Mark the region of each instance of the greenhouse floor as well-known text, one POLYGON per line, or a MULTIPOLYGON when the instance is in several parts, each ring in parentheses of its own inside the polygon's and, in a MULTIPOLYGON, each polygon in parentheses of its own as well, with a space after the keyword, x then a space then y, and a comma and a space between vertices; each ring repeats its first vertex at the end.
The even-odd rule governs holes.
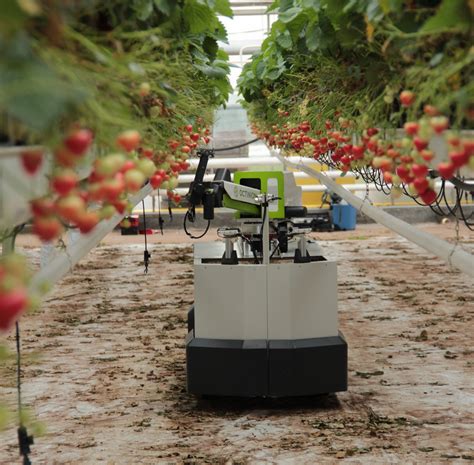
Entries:
MULTIPOLYGON (((340 325, 349 345, 349 391, 335 395, 311 398, 270 400, 198 399, 186 393, 184 345, 187 311, 193 300, 192 250, 184 235, 175 231, 150 237, 151 264, 148 276, 143 274, 143 237, 112 234, 54 288, 37 313, 22 318, 24 361, 24 398, 48 432, 34 441, 31 457, 34 464, 305 464, 356 463, 362 464, 465 463, 474 460, 474 361, 472 345, 472 329, 474 313, 474 280, 453 270, 439 260, 380 226, 364 225, 351 232, 316 234, 328 257, 338 260, 340 325)), ((0 434, 0 464, 19 463, 14 425, 0 434)), ((16 407, 14 362, 0 373, 0 397, 16 407)), ((18 239, 18 246, 38 263, 39 250, 31 235, 23 235, 18 239)), ((443 238, 454 239, 454 225, 423 224, 422 228, 443 238)), ((467 250, 474 250, 474 234, 461 227, 461 241, 467 250)), ((13 352, 14 340, 10 336, 7 343, 13 352)), ((211 231, 207 240, 215 240, 215 231, 211 231)))

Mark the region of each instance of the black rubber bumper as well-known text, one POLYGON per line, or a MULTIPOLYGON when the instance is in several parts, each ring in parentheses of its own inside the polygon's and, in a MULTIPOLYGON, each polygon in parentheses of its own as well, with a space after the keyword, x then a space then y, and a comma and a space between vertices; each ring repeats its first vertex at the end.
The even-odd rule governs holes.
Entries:
POLYGON ((347 344, 342 334, 332 337, 296 340, 257 340, 245 341, 196 338, 191 329, 186 338, 187 388, 189 393, 200 395, 210 395, 256 397, 271 397, 304 396, 336 392, 347 390, 347 344))

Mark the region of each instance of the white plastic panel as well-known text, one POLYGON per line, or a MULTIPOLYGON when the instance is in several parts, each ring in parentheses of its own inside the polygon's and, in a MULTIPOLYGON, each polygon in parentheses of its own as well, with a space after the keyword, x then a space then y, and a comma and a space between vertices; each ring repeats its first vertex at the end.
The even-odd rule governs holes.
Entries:
POLYGON ((287 263, 283 264, 271 264, 268 268, 268 325, 269 339, 299 339, 334 336, 338 336, 337 297, 337 268, 335 262, 322 261, 302 264, 287 263))
MULTIPOLYGON (((278 179, 276 178, 269 178, 267 181, 267 193, 276 196, 274 197, 278 197, 279 192, 278 191, 278 179)), ((279 202, 277 201, 273 201, 275 202, 270 202, 269 207, 268 206, 270 212, 274 212, 278 211, 279 206, 279 202)))
POLYGON ((195 264, 195 337, 218 339, 234 339, 243 340, 267 338, 267 286, 266 267, 261 265, 247 265, 195 264))
POLYGON ((302 205, 302 187, 296 185, 295 176, 299 178, 298 173, 285 171, 284 174, 284 190, 285 206, 298 206, 302 205))

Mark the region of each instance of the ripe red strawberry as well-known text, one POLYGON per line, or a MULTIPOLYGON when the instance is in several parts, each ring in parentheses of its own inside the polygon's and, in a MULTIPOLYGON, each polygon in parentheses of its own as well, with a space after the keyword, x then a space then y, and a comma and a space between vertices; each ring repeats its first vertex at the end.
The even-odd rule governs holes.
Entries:
POLYGON ((25 289, 21 288, 17 288, 4 292, 0 292, 0 330, 5 331, 10 328, 24 311, 26 309, 28 302, 28 297, 25 289))
POLYGON ((300 126, 300 128, 303 133, 307 133, 311 128, 309 122, 305 121, 307 122, 303 122, 300 126))
POLYGON ((437 197, 437 193, 431 189, 427 189, 424 193, 420 194, 420 196, 423 201, 426 205, 430 205, 431 204, 435 201, 437 197))
POLYGON ((406 122, 404 125, 404 129, 407 134, 410 135, 415 135, 418 133, 419 129, 419 124, 416 122, 406 122))
POLYGON ((65 170, 60 172, 53 177, 51 181, 51 185, 55 192, 56 192, 60 195, 66 195, 72 191, 76 186, 78 181, 77 176, 73 171, 65 170))
POLYGON ((437 170, 441 176, 442 177, 447 180, 448 180, 452 178, 454 174, 455 168, 453 164, 449 162, 442 162, 437 166, 437 170))
POLYGON ((414 187, 418 193, 418 194, 422 194, 428 189, 429 185, 429 181, 424 177, 417 177, 413 182, 414 187))
POLYGON ((189 124, 185 126, 185 130, 189 133, 192 133, 193 131, 193 125, 189 124))
POLYGON ((47 242, 51 241, 59 237, 63 230, 62 224, 60 222, 56 217, 52 216, 39 216, 34 219, 33 224, 33 231, 42 241, 47 242))
POLYGON ((200 136, 198 133, 194 133, 190 136, 192 140, 192 141, 197 142, 199 140, 200 136))
MULTIPOLYGON (((350 156, 346 155, 341 155, 340 161, 345 165, 349 165, 351 161, 351 160, 350 156)), ((339 153, 338 155, 340 155, 339 153)))
POLYGON ((81 233, 85 234, 89 232, 96 226, 100 219, 98 213, 94 211, 85 211, 78 217, 76 223, 81 233))
POLYGON ((26 172, 30 175, 34 175, 39 169, 42 163, 43 159, 43 152, 40 150, 26 150, 21 152, 21 161, 24 168, 26 172))
POLYGON ((449 157, 451 161, 451 162, 455 168, 459 168, 461 167, 469 161, 469 157, 468 153, 464 150, 457 150, 455 151, 450 151, 449 153, 449 157))
POLYGON ((149 159, 152 159, 154 154, 152 149, 146 148, 142 151, 143 156, 149 159))
POLYGON ((420 151, 428 147, 428 141, 419 137, 415 137, 413 140, 413 142, 418 151, 420 151))
POLYGON ((347 144, 343 146, 342 147, 343 151, 347 154, 349 155, 352 154, 353 150, 353 146, 351 144, 347 144))
POLYGON ((123 132, 117 137, 116 141, 117 145, 123 149, 127 152, 130 152, 138 148, 140 144, 141 137, 139 132, 135 130, 128 130, 123 132))
POLYGON ((428 168, 426 165, 418 164, 413 164, 412 167, 412 171, 415 177, 417 178, 426 176, 428 172, 428 168))
POLYGON ((415 99, 415 94, 409 90, 405 90, 400 93, 400 99, 402 106, 407 108, 407 107, 411 106, 415 99))
POLYGON ((364 147, 358 145, 354 145, 352 148, 352 152, 354 159, 362 159, 364 156, 364 147))
POLYGON ((124 214, 128 206, 128 201, 122 199, 120 200, 116 200, 113 204, 118 213, 123 214, 124 214))
POLYGON ((158 174, 155 173, 154 175, 150 177, 150 183, 153 188, 154 189, 158 189, 163 181, 163 177, 158 174))
POLYGON ((172 150, 176 150, 179 146, 180 145, 178 141, 174 140, 169 140, 168 143, 169 148, 172 150))
POLYGON ((93 134, 91 130, 85 129, 79 129, 72 132, 65 138, 64 143, 65 147, 73 154, 79 156, 83 155, 89 148, 92 143, 93 139, 93 134))
POLYGON ((55 206, 54 201, 48 198, 45 197, 41 198, 32 200, 30 204, 31 210, 34 216, 48 216, 54 214, 55 206))
POLYGON ((170 164, 170 169, 174 172, 179 172, 181 169, 181 164, 177 162, 174 162, 170 164))
POLYGON ((396 168, 396 173, 400 178, 403 182, 408 182, 410 179, 410 171, 408 167, 404 165, 401 165, 396 168))

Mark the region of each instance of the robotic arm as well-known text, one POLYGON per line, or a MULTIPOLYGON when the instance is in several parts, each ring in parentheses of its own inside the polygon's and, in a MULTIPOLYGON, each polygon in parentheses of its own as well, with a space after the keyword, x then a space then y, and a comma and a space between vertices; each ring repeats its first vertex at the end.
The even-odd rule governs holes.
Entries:
POLYGON ((203 218, 210 221, 214 218, 214 208, 226 207, 257 216, 260 216, 260 205, 262 205, 261 194, 260 190, 231 182, 231 175, 229 169, 218 169, 215 174, 213 181, 209 182, 204 182, 204 177, 209 159, 214 156, 214 151, 207 149, 201 149, 197 151, 200 158, 194 181, 191 184, 187 197, 189 205, 187 216, 190 222, 194 222, 195 216, 195 207, 203 205, 203 218))
POLYGON ((199 149, 197 153, 200 159, 196 172, 194 181, 191 184, 187 196, 189 207, 187 215, 190 222, 194 222, 195 216, 195 210, 196 206, 203 206, 203 218, 210 221, 214 218, 214 207, 222 207, 223 185, 223 181, 230 181, 230 171, 227 169, 218 169, 212 182, 204 182, 204 177, 207 167, 209 159, 214 156, 214 151, 207 149, 199 149))

